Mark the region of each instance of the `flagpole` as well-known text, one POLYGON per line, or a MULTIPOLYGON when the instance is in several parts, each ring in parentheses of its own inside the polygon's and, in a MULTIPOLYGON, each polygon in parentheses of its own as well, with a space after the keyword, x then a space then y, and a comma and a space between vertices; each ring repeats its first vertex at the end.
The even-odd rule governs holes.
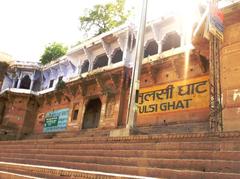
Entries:
POLYGON ((137 112, 138 94, 139 94, 140 80, 141 68, 144 51, 144 38, 146 22, 147 8, 148 0, 142 0, 142 6, 140 23, 138 31, 137 39, 136 54, 132 71, 132 79, 130 89, 129 101, 128 105, 127 120, 127 126, 125 126, 129 129, 135 129, 135 124, 137 112))

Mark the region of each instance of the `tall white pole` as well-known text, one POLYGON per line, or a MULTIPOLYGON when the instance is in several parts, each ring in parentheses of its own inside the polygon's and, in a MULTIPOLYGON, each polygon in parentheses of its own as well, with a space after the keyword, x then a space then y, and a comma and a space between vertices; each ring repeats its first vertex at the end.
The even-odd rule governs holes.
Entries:
POLYGON ((129 101, 127 119, 127 128, 132 129, 136 128, 135 127, 135 124, 136 116, 138 108, 137 109, 138 97, 139 92, 140 80, 141 68, 144 51, 144 38, 146 22, 147 8, 148 0, 142 0, 142 7, 140 24, 139 26, 137 38, 136 54, 133 69, 132 74, 132 78, 130 90, 129 101))

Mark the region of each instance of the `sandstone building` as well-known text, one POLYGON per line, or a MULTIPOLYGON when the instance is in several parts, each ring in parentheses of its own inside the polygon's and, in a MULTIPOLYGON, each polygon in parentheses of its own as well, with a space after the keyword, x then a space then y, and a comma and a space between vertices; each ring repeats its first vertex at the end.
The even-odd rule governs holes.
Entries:
MULTIPOLYGON (((126 118, 128 106, 128 99, 131 80, 131 72, 135 56, 136 44, 136 29, 132 26, 124 26, 90 39, 73 48, 63 57, 44 66, 37 63, 16 61, 9 66, 2 83, 0 97, 0 123, 2 127, 13 129, 20 135, 73 131, 78 131, 88 129, 111 129, 124 128, 127 122, 126 118)), ((177 17, 170 16, 147 23, 145 35, 145 50, 141 76, 137 124, 138 128, 154 127, 158 126, 158 132, 202 132, 211 131, 209 117, 209 41, 203 37, 203 29, 195 36, 191 47, 188 65, 186 67, 186 51, 189 47, 184 27, 177 17)), ((224 9, 225 16, 224 25, 224 41, 221 48, 221 73, 223 97, 223 127, 224 131, 240 130, 239 112, 240 98, 240 85, 239 76, 240 64, 239 60, 240 42, 240 7, 238 3, 224 9)), ((203 14, 200 8, 199 15, 203 14)))

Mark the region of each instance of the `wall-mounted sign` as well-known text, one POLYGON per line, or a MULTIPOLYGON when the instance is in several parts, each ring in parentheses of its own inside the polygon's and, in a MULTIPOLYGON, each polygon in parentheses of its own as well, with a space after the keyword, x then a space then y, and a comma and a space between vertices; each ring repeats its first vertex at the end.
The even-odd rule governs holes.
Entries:
POLYGON ((219 10, 216 6, 211 6, 210 10, 209 25, 209 32, 213 34, 215 36, 220 40, 223 40, 223 30, 224 32, 223 19, 224 17, 223 12, 219 10))
POLYGON ((59 110, 53 111, 46 113, 45 117, 44 128, 44 132, 53 132, 62 131, 66 129, 68 118, 69 113, 69 109, 67 108, 63 109, 61 109, 59 110))
POLYGON ((161 113, 189 110, 195 109, 206 108, 209 106, 209 85, 208 76, 201 77, 182 81, 181 81, 163 85, 150 87, 146 88, 141 88, 140 90, 138 102, 138 115, 145 115, 161 113))

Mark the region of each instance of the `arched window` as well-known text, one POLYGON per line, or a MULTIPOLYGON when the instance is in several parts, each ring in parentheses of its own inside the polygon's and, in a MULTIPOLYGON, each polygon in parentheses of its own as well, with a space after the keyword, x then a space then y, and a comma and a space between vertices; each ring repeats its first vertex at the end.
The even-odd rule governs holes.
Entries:
POLYGON ((166 34, 164 40, 163 38, 162 47, 162 52, 169 50, 173 48, 175 48, 180 47, 180 43, 181 39, 179 35, 175 32, 171 32, 166 34))
POLYGON ((158 45, 156 41, 154 40, 153 40, 149 42, 146 47, 144 51, 144 58, 146 58, 146 57, 154 55, 158 53, 158 45))
POLYGON ((100 55, 97 57, 96 58, 93 65, 93 69, 95 69, 103 67, 108 65, 108 58, 106 54, 102 54, 104 55, 100 55))
POLYGON ((25 89, 30 89, 31 80, 29 76, 28 75, 24 76, 24 77, 21 81, 20 88, 25 89))
POLYGON ((116 49, 113 54, 112 59, 112 63, 116 63, 122 61, 123 55, 123 53, 121 49, 119 48, 120 49, 116 49))
POLYGON ((89 66, 89 61, 87 60, 85 60, 82 65, 81 68, 81 73, 83 73, 88 72, 89 66))

